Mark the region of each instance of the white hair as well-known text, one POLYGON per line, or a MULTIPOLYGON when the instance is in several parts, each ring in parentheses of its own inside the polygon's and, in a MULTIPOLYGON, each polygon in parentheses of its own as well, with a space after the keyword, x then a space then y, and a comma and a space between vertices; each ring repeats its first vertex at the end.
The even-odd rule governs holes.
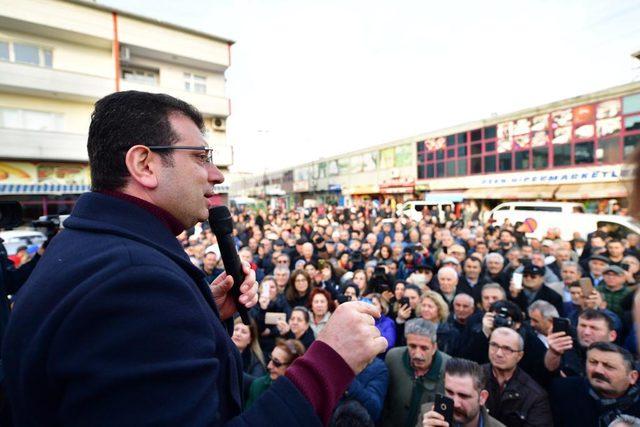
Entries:
POLYGON ((454 268, 446 266, 441 268, 440 268, 437 275, 438 277, 439 278, 443 276, 447 273, 452 275, 456 277, 457 278, 458 277, 458 273, 457 272, 454 268))
POLYGON ((491 260, 499 261, 500 263, 504 265, 504 257, 500 254, 496 252, 492 252, 488 254, 487 254, 484 261, 488 263, 491 260))

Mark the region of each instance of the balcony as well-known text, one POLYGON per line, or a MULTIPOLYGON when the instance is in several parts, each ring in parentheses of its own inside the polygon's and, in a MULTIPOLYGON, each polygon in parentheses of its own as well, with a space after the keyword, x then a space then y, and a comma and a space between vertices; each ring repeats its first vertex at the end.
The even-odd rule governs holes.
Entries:
POLYGON ((92 102, 114 91, 115 85, 113 79, 61 70, 0 61, 0 91, 66 100, 85 102, 92 102))
POLYGON ((43 160, 76 161, 87 162, 88 158, 86 146, 87 138, 87 134, 74 134, 61 132, 39 131, 19 129, 0 128, 0 158, 9 159, 32 159, 43 160))
POLYGON ((159 85, 150 85, 122 80, 121 83, 121 91, 133 90, 157 93, 165 93, 189 103, 197 108, 204 116, 227 117, 229 114, 229 107, 227 98, 205 94, 195 93, 159 85))

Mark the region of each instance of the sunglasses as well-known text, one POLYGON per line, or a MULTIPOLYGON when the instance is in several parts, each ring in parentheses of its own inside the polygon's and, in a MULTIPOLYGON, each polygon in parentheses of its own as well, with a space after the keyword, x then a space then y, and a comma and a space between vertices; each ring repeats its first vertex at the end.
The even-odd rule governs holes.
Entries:
POLYGON ((279 368, 286 365, 289 365, 289 363, 287 363, 281 362, 276 359, 272 357, 271 359, 271 363, 277 368, 279 368))

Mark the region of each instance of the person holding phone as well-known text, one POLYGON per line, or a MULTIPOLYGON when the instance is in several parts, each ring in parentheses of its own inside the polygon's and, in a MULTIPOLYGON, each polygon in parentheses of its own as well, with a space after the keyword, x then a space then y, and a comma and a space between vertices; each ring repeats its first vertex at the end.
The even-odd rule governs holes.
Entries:
POLYGON ((451 427, 455 426, 468 427, 505 427, 505 425, 490 415, 485 405, 490 393, 484 387, 486 377, 481 367, 475 362, 465 359, 453 358, 447 362, 445 368, 444 383, 445 395, 448 399, 440 399, 444 404, 445 408, 435 407, 433 403, 423 405, 423 409, 434 408, 424 414, 421 425, 425 427, 451 427), (443 413, 446 409, 446 404, 453 405, 453 420, 447 421, 443 413))

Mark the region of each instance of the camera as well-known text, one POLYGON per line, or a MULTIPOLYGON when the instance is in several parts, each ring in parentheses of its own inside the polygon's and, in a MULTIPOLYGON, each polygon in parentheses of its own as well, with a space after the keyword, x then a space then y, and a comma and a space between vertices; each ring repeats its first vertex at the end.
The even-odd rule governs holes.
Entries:
POLYGON ((513 327, 513 320, 509 315, 507 307, 502 307, 496 312, 496 316, 494 318, 494 328, 505 327, 513 327))

